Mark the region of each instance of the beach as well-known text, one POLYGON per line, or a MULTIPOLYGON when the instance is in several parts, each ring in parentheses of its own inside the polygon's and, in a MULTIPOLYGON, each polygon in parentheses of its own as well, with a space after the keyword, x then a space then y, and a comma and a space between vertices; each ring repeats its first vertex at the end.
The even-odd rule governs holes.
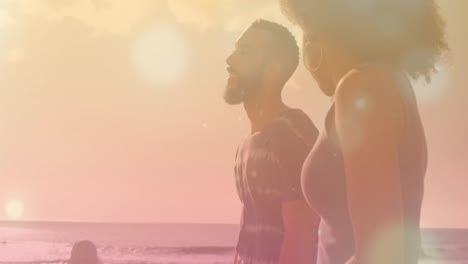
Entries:
MULTIPOLYGON (((31 264, 48 263, 53 264, 66 263, 72 246, 75 241, 82 239, 90 239, 97 244, 100 257, 103 263, 114 264, 215 264, 224 264, 231 263, 238 230, 237 225, 187 224, 122 224, 100 223, 65 223, 43 222, 25 222, 19 223, 5 222, 0 224, 0 264, 31 264)), ((428 257, 421 258, 420 264, 468 264, 468 230, 462 229, 425 229, 423 233, 424 247, 428 257)))

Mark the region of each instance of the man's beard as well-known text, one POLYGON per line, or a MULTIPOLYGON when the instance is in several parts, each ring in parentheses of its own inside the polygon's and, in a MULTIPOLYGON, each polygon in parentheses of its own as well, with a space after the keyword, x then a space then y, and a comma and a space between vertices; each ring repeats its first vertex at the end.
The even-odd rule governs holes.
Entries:
POLYGON ((230 88, 228 84, 225 90, 224 96, 224 100, 227 104, 232 105, 237 105, 243 103, 245 99, 252 95, 255 92, 257 85, 252 84, 254 83, 246 84, 238 83, 238 87, 230 88))
POLYGON ((246 78, 242 79, 238 76, 239 80, 237 83, 237 87, 232 87, 234 88, 229 87, 229 82, 226 86, 224 94, 224 100, 227 104, 232 105, 237 105, 243 103, 246 99, 250 97, 257 92, 261 83, 261 79, 263 74, 263 67, 260 67, 257 72, 251 75, 251 78, 247 79, 246 78))

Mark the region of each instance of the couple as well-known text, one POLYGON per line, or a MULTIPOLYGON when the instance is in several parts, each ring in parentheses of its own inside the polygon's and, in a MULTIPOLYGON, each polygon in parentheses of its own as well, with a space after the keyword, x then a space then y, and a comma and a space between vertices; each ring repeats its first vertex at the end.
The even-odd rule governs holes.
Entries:
POLYGON ((235 259, 235 264, 416 264, 421 250, 420 231, 420 217, 427 160, 426 141, 415 97, 409 78, 430 77, 437 60, 448 47, 444 39, 444 24, 433 1, 387 0, 370 1, 318 0, 280 0, 283 14, 303 30, 302 61, 324 94, 334 99, 322 123, 324 127, 320 133, 305 113, 284 104, 281 97, 282 89, 299 64, 299 49, 295 39, 288 29, 278 24, 264 20, 255 21, 240 37, 233 52, 227 59, 229 78, 224 96, 228 105, 243 104, 251 123, 251 132, 237 148, 235 167, 235 180, 238 194, 243 206, 242 217, 235 259))

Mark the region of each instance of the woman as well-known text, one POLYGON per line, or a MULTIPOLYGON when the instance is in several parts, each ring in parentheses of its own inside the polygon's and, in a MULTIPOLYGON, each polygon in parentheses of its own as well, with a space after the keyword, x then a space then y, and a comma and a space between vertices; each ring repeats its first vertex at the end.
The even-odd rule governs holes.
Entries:
POLYGON ((383 263, 400 264, 416 264, 421 249, 420 240, 420 217, 427 160, 426 142, 416 101, 408 76, 414 79, 424 77, 429 80, 437 60, 447 49, 444 34, 444 23, 433 0, 376 0, 356 1, 334 0, 280 0, 283 13, 294 23, 300 26, 304 34, 303 53, 305 65, 324 93, 333 98, 333 103, 325 119, 325 128, 305 162, 302 174, 303 190, 310 206, 314 208, 321 217, 318 259, 318 264, 379 264, 383 263))

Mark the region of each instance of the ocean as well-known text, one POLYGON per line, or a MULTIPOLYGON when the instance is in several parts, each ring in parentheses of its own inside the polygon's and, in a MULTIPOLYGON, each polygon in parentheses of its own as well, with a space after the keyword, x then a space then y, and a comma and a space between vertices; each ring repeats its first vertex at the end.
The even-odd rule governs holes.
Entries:
MULTIPOLYGON (((89 239, 97 244, 101 260, 105 264, 225 264, 232 263, 234 250, 238 229, 237 225, 187 224, 123 224, 69 223, 35 222, 1 222, 0 227, 0 264, 38 264, 42 263, 57 264, 66 263, 69 257, 72 245, 76 240, 89 239)), ((421 259, 421 264, 468 264, 468 229, 424 229, 423 234, 425 257, 421 259)))

